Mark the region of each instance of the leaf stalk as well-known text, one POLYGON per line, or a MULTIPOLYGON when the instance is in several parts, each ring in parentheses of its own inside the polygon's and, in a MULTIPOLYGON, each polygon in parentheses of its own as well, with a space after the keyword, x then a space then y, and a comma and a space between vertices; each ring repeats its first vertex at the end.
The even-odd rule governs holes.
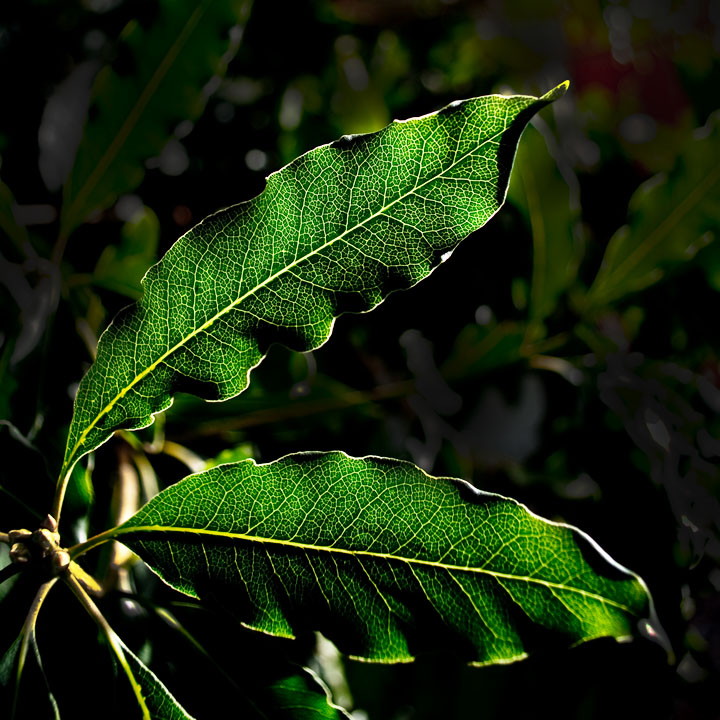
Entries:
POLYGON ((152 720, 151 716, 143 695, 142 689, 135 676, 127 660, 118 636, 111 627, 100 610, 88 594, 83 586, 72 573, 68 573, 63 577, 66 583, 95 622, 105 637, 127 677, 137 701, 142 711, 143 720, 152 720))

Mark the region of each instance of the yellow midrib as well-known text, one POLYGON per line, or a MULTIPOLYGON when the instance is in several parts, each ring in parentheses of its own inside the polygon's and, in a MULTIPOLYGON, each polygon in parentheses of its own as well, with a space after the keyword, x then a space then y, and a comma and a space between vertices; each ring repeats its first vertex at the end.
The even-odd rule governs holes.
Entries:
POLYGON ((83 431, 67 457, 61 476, 65 476, 74 463, 75 454, 84 443, 86 438, 102 417, 106 415, 124 395, 145 377, 156 369, 158 365, 197 335, 210 327, 219 319, 241 303, 298 265, 343 239, 348 235, 389 210, 392 206, 420 190, 428 184, 438 179, 485 145, 499 137, 507 130, 507 126, 474 147, 440 172, 404 193, 379 210, 365 218, 352 227, 278 271, 251 289, 221 310, 200 326, 184 337, 139 373, 115 396, 109 401, 83 431))
POLYGON ((235 540, 289 547, 297 550, 333 553, 342 555, 370 557, 374 559, 399 561, 407 564, 438 568, 449 571, 484 574, 499 580, 508 580, 540 585, 551 589, 578 594, 589 599, 618 608, 632 615, 634 611, 623 604, 589 591, 529 576, 522 576, 488 570, 484 568, 449 564, 434 561, 363 550, 354 550, 251 535, 203 529, 153 525, 143 525, 130 527, 120 527, 108 535, 117 539, 120 535, 147 533, 177 533, 226 538, 235 540))

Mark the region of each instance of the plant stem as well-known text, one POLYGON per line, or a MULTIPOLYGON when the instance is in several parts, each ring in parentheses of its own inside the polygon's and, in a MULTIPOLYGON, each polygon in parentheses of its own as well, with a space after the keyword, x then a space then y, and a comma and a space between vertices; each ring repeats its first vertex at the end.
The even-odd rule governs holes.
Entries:
POLYGON ((114 536, 118 528, 114 527, 94 536, 83 542, 71 547, 67 550, 72 560, 76 559, 90 550, 96 547, 114 539, 114 536))
POLYGON ((12 711, 10 716, 15 718, 20 683, 29 645, 35 639, 35 629, 38 616, 43 603, 53 585, 54 585, 58 578, 54 577, 41 585, 36 594, 25 621, 22 631, 22 639, 19 651, 12 711))
POLYGON ((65 581, 105 636, 111 648, 115 654, 129 681, 137 701, 143 713, 143 720, 152 720, 149 710, 144 699, 142 689, 135 676, 126 658, 121 641, 109 624, 102 613, 87 593, 82 585, 72 574, 69 573, 63 576, 65 581))

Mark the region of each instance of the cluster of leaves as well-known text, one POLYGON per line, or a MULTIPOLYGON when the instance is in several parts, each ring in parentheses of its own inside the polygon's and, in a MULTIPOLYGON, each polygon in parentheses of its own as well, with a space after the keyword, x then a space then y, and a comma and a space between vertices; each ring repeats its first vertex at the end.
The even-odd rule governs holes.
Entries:
MULTIPOLYGON (((40 170, 60 212, 56 222, 29 232, 26 226, 53 206, 18 206, 7 185, 0 186, 4 307, 0 440, 23 473, 2 471, 0 527, 40 530, 2 534, 3 708, 17 717, 93 713, 111 691, 120 717, 212 717, 230 703, 252 717, 339 717, 354 704, 384 718, 404 711, 377 686, 407 676, 341 662, 334 646, 350 658, 400 663, 434 650, 474 664, 502 663, 598 637, 658 633, 645 583, 609 559, 587 536, 562 523, 546 522, 515 502, 424 471, 473 479, 482 488, 520 495, 545 511, 582 518, 612 552, 654 582, 673 565, 685 625, 660 581, 662 617, 669 617, 682 680, 699 684, 712 671, 697 663, 711 654, 706 598, 718 557, 717 471, 713 467, 717 364, 701 324, 657 289, 716 286, 713 235, 718 224, 715 116, 692 136, 687 113, 676 125, 672 152, 657 161, 627 145, 630 156, 658 171, 631 198, 627 223, 620 209, 579 204, 578 164, 559 151, 552 127, 573 138, 560 110, 524 131, 508 196, 512 207, 407 298, 397 295, 367 318, 344 318, 322 353, 337 314, 371 310, 392 291, 414 285, 448 257, 460 240, 487 222, 503 202, 518 138, 535 112, 561 95, 485 97, 316 149, 269 177, 262 195, 210 217, 190 231, 141 279, 173 234, 160 229, 164 201, 151 189, 183 176, 188 133, 209 101, 219 125, 232 127, 233 107, 245 105, 259 145, 268 134, 264 102, 279 97, 276 151, 247 150, 249 196, 253 173, 327 139, 335 131, 372 131, 424 100, 408 77, 412 65, 438 104, 464 94, 470 81, 523 83, 521 66, 484 79, 472 67, 479 49, 498 66, 513 54, 513 33, 483 43, 460 17, 421 59, 410 41, 394 31, 346 33, 353 4, 337 3, 335 50, 338 73, 221 78, 239 47, 238 67, 273 67, 260 42, 238 45, 250 10, 248 3, 160 3, 144 10, 50 98, 41 125, 40 170), (53 106, 76 107, 78 87, 91 107, 81 136, 64 137, 53 106), (86 692, 54 656, 71 643, 96 670, 86 692), (664 555, 637 516, 640 501, 660 527, 672 527, 664 492, 679 525, 664 555), (661 303, 671 303, 672 330, 666 343, 650 344, 661 303), (97 348, 97 357, 77 389, 71 426, 65 392, 97 348), (414 464, 338 452, 286 453, 332 448, 413 458, 414 464), (55 348, 64 348, 54 376, 27 390, 31 376, 45 373, 55 348), (470 325, 452 315, 451 304, 482 303, 470 325), (532 257, 501 249, 519 234, 532 239, 532 257), (620 518, 637 532, 614 537, 601 527, 620 518), (606 222, 610 239, 601 259, 591 237, 606 222), (140 301, 120 313, 97 343, 122 297, 140 301), (447 349, 437 366, 422 332, 447 349), (491 382, 518 395, 517 409, 487 385, 491 382), (99 645, 80 608, 92 615, 102 632, 99 645), (96 243, 100 226, 115 236, 103 249, 96 243), (171 177, 143 183, 144 167, 171 177), (612 487, 619 465, 627 470, 625 487, 612 487), (81 602, 53 589, 60 577, 81 602), (248 378, 274 341, 294 350, 274 350, 248 378), (321 99, 333 94, 335 115, 321 99)), ((210 207, 173 200, 165 212, 181 228, 210 207)), ((601 118, 608 99, 586 91, 580 66, 578 104, 601 118)), ((196 192, 197 167, 167 192, 182 199, 196 192)), ((226 177, 212 203, 239 199, 226 177)), ((370 2, 364 23, 383 22, 383 8, 370 2)), ((64 23, 88 33, 87 18, 65 14, 64 23)), ((127 15, 111 9, 104 21, 122 25, 127 15)), ((317 6, 328 33, 334 30, 327 7, 317 6)), ((595 657, 618 656, 593 642, 595 657)), ((602 148, 602 133, 590 127, 587 134, 602 148)), ((265 17, 256 6, 248 32, 265 17)))

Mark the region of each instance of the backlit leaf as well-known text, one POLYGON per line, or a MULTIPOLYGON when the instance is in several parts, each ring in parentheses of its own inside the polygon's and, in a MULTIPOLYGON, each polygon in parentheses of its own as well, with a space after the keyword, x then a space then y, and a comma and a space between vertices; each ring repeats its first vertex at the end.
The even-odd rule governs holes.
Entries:
POLYGON ((340 313, 368 311, 394 290, 410 287, 428 275, 464 237, 487 222, 503 203, 518 137, 532 115, 565 92, 566 82, 540 99, 526 96, 489 96, 453 103, 437 113, 393 124, 374 134, 348 137, 309 152, 268 178, 266 190, 256 198, 213 215, 183 236, 143 279, 144 298, 116 318, 99 343, 97 359, 78 389, 61 479, 81 456, 103 443, 117 428, 143 428, 172 403, 172 393, 183 388, 210 400, 226 400, 247 387, 249 371, 260 362, 270 342, 279 341, 298 351, 314 349, 326 341, 340 313))
POLYGON ((384 662, 406 662, 425 650, 452 649, 470 663, 483 664, 516 661, 539 647, 577 644, 603 635, 625 640, 633 635, 637 620, 651 615, 651 601, 643 581, 614 562, 579 530, 540 519, 514 500, 480 492, 461 480, 430 477, 410 463, 379 458, 352 458, 340 452, 296 454, 262 466, 250 460, 193 475, 160 493, 123 525, 104 535, 123 541, 168 583, 188 595, 222 604, 250 628, 289 638, 305 630, 319 630, 349 656, 384 662))

